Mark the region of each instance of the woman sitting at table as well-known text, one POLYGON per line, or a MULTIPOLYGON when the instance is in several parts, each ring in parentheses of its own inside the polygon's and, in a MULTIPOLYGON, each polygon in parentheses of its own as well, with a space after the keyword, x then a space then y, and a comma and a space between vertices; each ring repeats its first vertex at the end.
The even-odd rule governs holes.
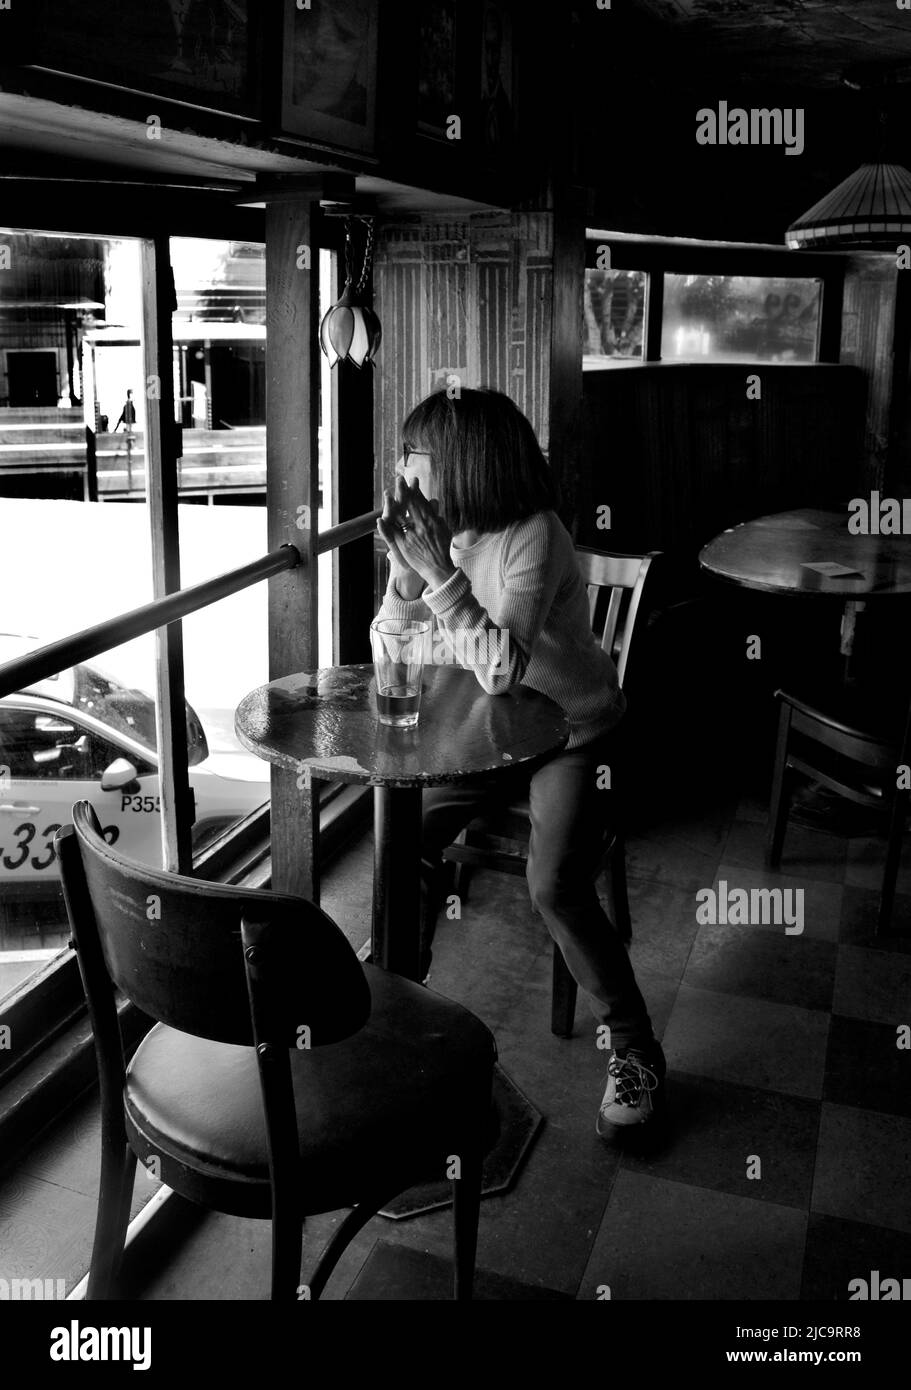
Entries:
MULTIPOLYGON (((387 490, 378 530, 389 550, 390 575, 380 617, 431 618, 461 664, 473 670, 483 689, 497 695, 519 682, 551 698, 568 713, 571 731, 567 745, 528 777, 531 825, 527 875, 531 899, 560 948, 570 972, 588 996, 598 1024, 608 1024, 612 1049, 596 1130, 603 1138, 653 1118, 662 1104, 665 1063, 623 943, 600 906, 595 886, 609 814, 609 795, 598 788, 598 768, 611 763, 612 733, 626 709, 615 666, 592 634, 588 602, 571 538, 556 514, 557 496, 553 479, 529 422, 508 397, 495 391, 462 389, 457 398, 438 391, 420 403, 405 421, 394 490, 387 490), (502 646, 488 635, 493 628, 502 636, 502 646)), ((423 840, 426 963, 435 917, 442 903, 442 852, 470 820, 504 795, 505 776, 424 791, 423 840)), ((507 794, 515 796, 522 769, 517 768, 507 794)))

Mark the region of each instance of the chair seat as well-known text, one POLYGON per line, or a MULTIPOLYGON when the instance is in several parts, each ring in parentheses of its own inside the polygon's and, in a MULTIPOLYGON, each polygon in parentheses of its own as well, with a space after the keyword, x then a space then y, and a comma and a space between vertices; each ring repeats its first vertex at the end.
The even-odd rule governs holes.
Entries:
MULTIPOLYGON (((489 1092, 496 1045, 490 1030, 464 1008, 398 976, 365 965, 372 1001, 372 1015, 360 1031, 344 1042, 291 1052, 301 1158, 301 1192, 306 1215, 352 1205, 362 1199, 366 1186, 404 1190, 403 1175, 444 1177, 452 1138, 489 1092)), ((255 1049, 207 1041, 158 1023, 142 1041, 128 1069, 125 1091, 125 1116, 141 1156, 160 1155, 163 1181, 195 1200, 200 1178, 192 1174, 180 1184, 184 1164, 220 1190, 221 1210, 269 1215, 270 1191, 265 1123, 255 1049)))

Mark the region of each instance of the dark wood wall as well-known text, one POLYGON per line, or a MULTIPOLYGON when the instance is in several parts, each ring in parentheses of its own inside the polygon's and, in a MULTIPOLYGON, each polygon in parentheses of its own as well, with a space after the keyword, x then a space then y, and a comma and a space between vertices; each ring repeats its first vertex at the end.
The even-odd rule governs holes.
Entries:
POLYGON ((858 368, 829 365, 691 365, 659 364, 588 371, 584 377, 583 470, 579 497, 578 542, 625 552, 660 548, 688 564, 701 546, 722 529, 761 514, 798 506, 841 506, 861 488, 865 380, 858 368), (755 372, 761 380, 761 400, 747 399, 747 375, 755 372), (611 530, 598 528, 598 506, 610 506, 611 530))
POLYGON ((851 257, 845 274, 840 362, 855 366, 863 372, 867 386, 863 449, 863 490, 882 489, 895 474, 896 468, 890 465, 890 439, 893 402, 893 358, 896 290, 899 274, 894 256, 865 253, 851 257))

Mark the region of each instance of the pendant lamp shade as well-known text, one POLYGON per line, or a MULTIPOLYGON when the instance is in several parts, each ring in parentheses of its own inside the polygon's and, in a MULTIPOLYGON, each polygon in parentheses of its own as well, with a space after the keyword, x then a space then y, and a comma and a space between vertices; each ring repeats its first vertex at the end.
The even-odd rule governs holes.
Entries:
POLYGON ((383 338, 379 319, 370 304, 369 282, 372 263, 374 234, 372 218, 362 217, 367 226, 367 237, 361 274, 355 283, 351 226, 352 218, 347 218, 345 245, 346 279, 341 297, 324 315, 320 327, 320 345, 332 368, 341 360, 351 361, 358 369, 373 361, 383 338))
POLYGON ((894 248, 903 237, 911 240, 911 172, 899 165, 878 163, 863 165, 793 223, 786 232, 786 244, 790 249, 827 246, 864 249, 894 248))

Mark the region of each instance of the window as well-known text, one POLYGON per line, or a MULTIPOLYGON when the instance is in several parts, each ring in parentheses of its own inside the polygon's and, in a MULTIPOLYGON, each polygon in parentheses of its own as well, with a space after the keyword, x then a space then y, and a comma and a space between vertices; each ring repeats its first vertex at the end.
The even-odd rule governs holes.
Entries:
POLYGON ((664 360, 807 362, 816 361, 820 311, 820 281, 815 279, 775 277, 665 273, 661 355, 664 360))
POLYGON ((585 357, 587 366, 603 365, 603 359, 643 359, 643 351, 646 286, 646 275, 640 271, 587 269, 585 273, 584 301, 585 323, 585 357))
POLYGON ((695 363, 807 363, 837 359, 843 260, 837 256, 788 251, 777 247, 642 236, 601 231, 588 231, 584 282, 583 367, 588 370, 658 362, 695 363))

